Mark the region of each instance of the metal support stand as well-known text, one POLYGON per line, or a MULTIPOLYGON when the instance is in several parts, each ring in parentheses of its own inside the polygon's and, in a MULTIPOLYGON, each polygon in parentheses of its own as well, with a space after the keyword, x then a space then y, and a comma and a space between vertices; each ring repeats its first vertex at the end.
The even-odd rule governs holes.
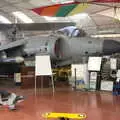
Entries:
POLYGON ((74 89, 76 90, 76 85, 77 81, 76 80, 77 80, 76 75, 76 67, 74 70, 75 74, 75 85, 74 89))
POLYGON ((53 75, 51 75, 51 79, 52 83, 53 94, 54 94, 55 90, 54 82, 53 75))
MULTIPOLYGON (((51 75, 52 88, 53 90, 52 89, 53 93, 54 95, 55 89, 53 77, 53 75, 51 75)), ((35 97, 37 94, 37 76, 35 76, 35 97)), ((41 76, 41 92, 43 89, 43 76, 41 76)))
POLYGON ((36 95, 37 90, 36 89, 37 89, 36 82, 36 74, 35 76, 35 97, 36 95))
POLYGON ((45 76, 41 76, 41 91, 43 91, 43 77, 45 76))

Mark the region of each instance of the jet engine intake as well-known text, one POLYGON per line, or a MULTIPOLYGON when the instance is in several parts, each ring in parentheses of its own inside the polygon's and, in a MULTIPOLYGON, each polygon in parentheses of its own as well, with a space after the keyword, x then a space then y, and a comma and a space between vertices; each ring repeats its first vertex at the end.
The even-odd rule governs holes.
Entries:
POLYGON ((35 55, 50 55, 51 58, 56 60, 57 59, 61 59, 63 57, 62 54, 62 46, 61 48, 62 44, 62 40, 63 41, 65 40, 63 39, 59 36, 60 37, 56 36, 43 36, 45 37, 41 37, 37 38, 37 36, 35 40, 35 38, 33 39, 31 38, 27 43, 24 48, 23 53, 26 53, 24 54, 28 56, 35 55))

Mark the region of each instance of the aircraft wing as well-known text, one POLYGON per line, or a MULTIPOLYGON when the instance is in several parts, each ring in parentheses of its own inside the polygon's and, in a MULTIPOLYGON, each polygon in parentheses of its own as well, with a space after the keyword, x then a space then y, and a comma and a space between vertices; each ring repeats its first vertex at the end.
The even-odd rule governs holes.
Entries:
POLYGON ((11 49, 22 46, 27 42, 24 40, 17 40, 19 41, 12 42, 8 44, 4 45, 1 45, 0 47, 0 51, 4 51, 10 49, 11 49))
POLYGON ((0 24, 0 30, 6 30, 10 29, 14 27, 18 28, 20 30, 25 30, 23 31, 27 30, 25 31, 37 30, 35 31, 39 30, 46 31, 53 30, 57 30, 64 27, 68 26, 72 26, 76 24, 72 22, 49 22, 47 23, 31 23, 27 24, 29 23, 25 24, 20 23, 14 24, 15 23, 11 24, 0 24))

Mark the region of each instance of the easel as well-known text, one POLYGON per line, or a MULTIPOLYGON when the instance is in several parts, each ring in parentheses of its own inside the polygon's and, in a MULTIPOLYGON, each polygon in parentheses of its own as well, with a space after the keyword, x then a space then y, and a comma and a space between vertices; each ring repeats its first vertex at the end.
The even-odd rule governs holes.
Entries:
POLYGON ((43 89, 43 76, 51 76, 51 79, 53 92, 54 95, 55 90, 53 76, 51 66, 50 60, 50 56, 48 55, 45 55, 41 56, 36 56, 36 60, 35 69, 36 67, 35 72, 35 96, 37 93, 37 76, 41 76, 42 80, 41 78, 41 89, 43 89))
MULTIPOLYGON (((51 79, 52 85, 53 93, 54 95, 55 89, 54 84, 53 75, 51 75, 51 79)), ((37 76, 35 76, 35 96, 37 92, 37 76)), ((42 80, 41 78, 41 89, 43 89, 43 76, 41 76, 42 80)))

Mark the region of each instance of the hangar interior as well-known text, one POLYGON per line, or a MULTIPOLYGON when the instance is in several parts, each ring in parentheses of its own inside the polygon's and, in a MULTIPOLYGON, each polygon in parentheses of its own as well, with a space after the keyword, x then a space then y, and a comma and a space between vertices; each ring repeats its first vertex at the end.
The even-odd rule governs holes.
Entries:
MULTIPOLYGON (((0 91, 8 91, 12 93, 19 94, 25 96, 24 102, 15 104, 16 106, 16 110, 11 112, 1 103, 1 92, 0 93, 0 116, 1 120, 7 119, 28 120, 44 120, 43 114, 48 113, 76 113, 87 114, 85 120, 96 120, 94 119, 103 120, 118 120, 120 116, 119 112, 120 108, 119 100, 120 100, 120 43, 120 0, 0 0, 0 91), (48 56, 49 60, 45 63, 47 58, 42 61, 42 58, 48 56), (78 36, 74 36, 75 32, 79 32, 78 36), (41 57, 38 62, 37 56, 41 57), (72 32, 68 31, 74 28, 72 32), (47 73, 47 68, 50 73, 47 73)), ((61 116, 57 117, 57 119, 64 120, 69 120, 69 114, 67 117, 61 116)))

